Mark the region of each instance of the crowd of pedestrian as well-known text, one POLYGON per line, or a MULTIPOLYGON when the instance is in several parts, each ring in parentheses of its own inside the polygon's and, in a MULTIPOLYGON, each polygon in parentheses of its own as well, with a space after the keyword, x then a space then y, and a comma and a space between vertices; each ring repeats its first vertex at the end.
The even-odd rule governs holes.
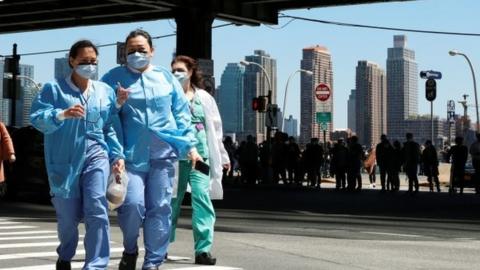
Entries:
POLYGON ((293 137, 278 131, 272 141, 269 152, 267 141, 256 145, 254 136, 249 136, 237 146, 233 142, 232 137, 226 137, 224 144, 230 157, 232 170, 225 176, 237 183, 252 185, 257 184, 279 184, 305 186, 321 188, 322 177, 334 177, 336 190, 358 191, 362 189, 362 174, 367 174, 371 188, 376 188, 377 171, 380 179, 379 190, 396 192, 400 190, 400 173, 404 171, 408 184, 408 193, 416 194, 419 190, 419 175, 425 175, 428 182, 429 190, 440 192, 439 168, 440 160, 447 163, 451 163, 451 183, 463 193, 465 182, 465 168, 470 156, 472 165, 475 170, 473 182, 476 192, 479 193, 480 173, 480 134, 477 134, 477 141, 469 147, 465 146, 462 137, 457 137, 453 146, 448 145, 439 152, 430 139, 426 140, 422 146, 415 141, 412 133, 406 133, 406 139, 403 143, 397 140, 391 142, 385 134, 381 136, 378 144, 367 148, 361 145, 357 136, 352 136, 346 139, 340 138, 334 143, 321 144, 318 138, 313 138, 302 148, 293 137))

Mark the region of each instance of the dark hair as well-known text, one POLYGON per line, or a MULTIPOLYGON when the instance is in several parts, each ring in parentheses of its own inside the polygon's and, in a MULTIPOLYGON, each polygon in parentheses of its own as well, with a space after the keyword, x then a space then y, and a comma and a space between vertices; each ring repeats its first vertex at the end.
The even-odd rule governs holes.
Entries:
MULTIPOLYGON (((98 54, 98 50, 96 46, 89 40, 79 40, 71 46, 69 53, 69 59, 71 58, 75 59, 77 56, 80 49, 85 48, 93 48, 97 56, 98 54)), ((68 62, 70 67, 73 68, 69 60, 68 62)))
POLYGON ((149 33, 141 29, 137 29, 132 31, 131 31, 127 37, 125 41, 125 46, 131 38, 134 38, 138 36, 142 36, 147 39, 148 45, 149 43, 150 48, 153 48, 152 39, 149 33))
POLYGON ((197 61, 192 58, 188 56, 182 55, 178 55, 172 60, 171 65, 172 67, 176 62, 181 62, 185 64, 188 70, 192 71, 192 75, 190 79, 191 85, 195 86, 196 87, 204 89, 205 87, 203 80, 202 74, 198 68, 198 64, 197 61))
POLYGON ((406 133, 406 139, 413 139, 413 134, 411 133, 406 133))
POLYGON ((462 144, 464 139, 462 138, 464 137, 458 136, 456 137, 455 138, 455 142, 457 145, 461 145, 462 144))

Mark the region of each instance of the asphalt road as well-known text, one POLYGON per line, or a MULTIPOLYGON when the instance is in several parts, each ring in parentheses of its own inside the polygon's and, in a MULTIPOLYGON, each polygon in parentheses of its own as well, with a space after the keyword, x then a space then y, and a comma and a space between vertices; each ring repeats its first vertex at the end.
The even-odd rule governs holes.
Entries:
MULTIPOLYGON (((169 256, 177 260, 168 262, 160 269, 273 269, 277 270, 306 269, 480 269, 480 197, 474 194, 454 195, 422 192, 416 195, 381 193, 377 190, 366 190, 359 193, 336 192, 327 188, 319 190, 303 188, 297 189, 278 187, 257 187, 252 189, 242 188, 226 188, 225 201, 216 201, 217 215, 215 242, 213 253, 218 259, 217 267, 194 267, 193 262, 193 247, 189 216, 192 210, 185 205, 180 221, 177 242, 170 246, 169 256)), ((0 202, 0 270, 52 269, 56 259, 55 215, 51 206, 20 202, 0 202)), ((115 269, 121 254, 121 237, 114 212, 112 215, 112 266, 108 269, 115 269)), ((73 269, 80 269, 83 248, 80 243, 73 269)))

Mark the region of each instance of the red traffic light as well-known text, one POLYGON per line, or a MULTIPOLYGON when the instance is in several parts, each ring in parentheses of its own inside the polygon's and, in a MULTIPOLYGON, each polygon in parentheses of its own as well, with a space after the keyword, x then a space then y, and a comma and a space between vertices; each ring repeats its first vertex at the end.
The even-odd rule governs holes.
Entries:
POLYGON ((267 105, 268 101, 266 97, 256 97, 252 99, 252 108, 254 111, 265 112, 267 109, 267 105))

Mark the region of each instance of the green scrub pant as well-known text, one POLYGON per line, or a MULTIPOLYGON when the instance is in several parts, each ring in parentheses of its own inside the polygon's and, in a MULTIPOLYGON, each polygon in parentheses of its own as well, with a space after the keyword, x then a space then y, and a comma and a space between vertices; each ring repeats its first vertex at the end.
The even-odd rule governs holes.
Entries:
POLYGON ((177 197, 172 199, 172 222, 170 242, 175 242, 175 232, 178 219, 180 213, 181 207, 185 192, 187 188, 187 184, 190 184, 191 190, 192 216, 192 224, 194 240, 195 255, 205 252, 210 252, 213 241, 215 217, 214 209, 209 194, 210 180, 209 176, 204 175, 198 171, 192 169, 191 161, 179 161, 179 177, 177 193, 177 197))

